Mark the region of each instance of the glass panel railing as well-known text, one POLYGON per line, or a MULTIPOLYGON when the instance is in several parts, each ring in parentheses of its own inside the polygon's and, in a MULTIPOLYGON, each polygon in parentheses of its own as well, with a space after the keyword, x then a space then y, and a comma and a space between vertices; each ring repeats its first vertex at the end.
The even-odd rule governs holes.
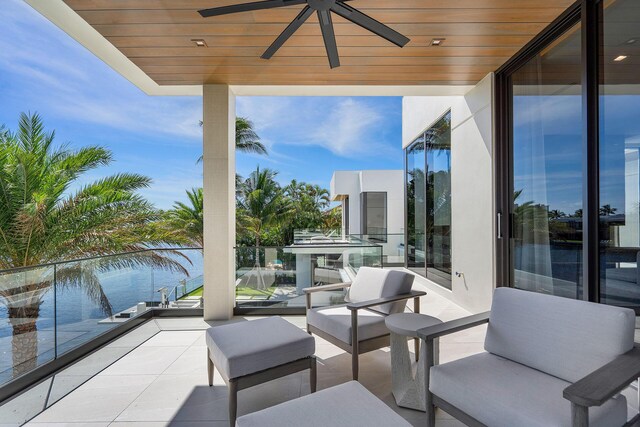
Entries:
POLYGON ((55 358, 55 322, 54 318, 55 306, 54 266, 30 268, 0 274, 0 385, 33 369, 55 358))
POLYGON ((385 233, 383 234, 370 234, 352 235, 352 237, 365 241, 376 244, 382 247, 383 259, 383 267, 400 267, 405 265, 405 237, 404 233, 385 233))
POLYGON ((199 298, 192 300, 179 293, 181 285, 190 292, 202 286, 203 259, 201 249, 156 249, 70 261, 9 271, 0 272, 0 386, 81 345, 153 307, 198 307, 201 303, 199 298), (175 301, 179 296, 186 300, 175 301))
MULTIPOLYGON (((318 244, 304 242, 284 247, 236 247, 236 307, 241 308, 277 308, 282 309, 303 308, 305 304, 304 288, 335 283, 350 282, 361 266, 382 267, 382 250, 380 246, 367 243, 346 245, 334 243, 318 244)), ((344 292, 338 291, 314 298, 314 305, 330 305, 344 302, 344 292)))

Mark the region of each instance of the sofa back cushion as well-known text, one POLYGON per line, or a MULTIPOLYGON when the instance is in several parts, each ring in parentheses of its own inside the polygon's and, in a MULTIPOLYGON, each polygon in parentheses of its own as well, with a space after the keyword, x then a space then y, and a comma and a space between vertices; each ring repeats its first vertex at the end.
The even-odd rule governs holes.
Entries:
POLYGON ((635 314, 632 310, 581 301, 508 288, 499 288, 494 292, 493 303, 484 348, 489 352, 573 383, 633 348, 634 344, 635 314))
MULTIPOLYGON (((400 271, 366 267, 361 267, 358 272, 349 290, 347 298, 349 302, 363 302, 385 297, 389 297, 410 292, 413 282, 414 277, 412 274, 400 271)), ((373 309, 384 314, 390 314, 404 311, 406 300, 394 303, 374 307, 373 309)))

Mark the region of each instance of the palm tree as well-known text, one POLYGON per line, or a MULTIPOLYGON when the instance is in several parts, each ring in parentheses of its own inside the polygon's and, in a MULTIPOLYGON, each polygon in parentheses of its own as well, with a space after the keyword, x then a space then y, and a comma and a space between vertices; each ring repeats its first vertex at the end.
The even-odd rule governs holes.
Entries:
POLYGON ((203 246, 203 188, 195 188, 190 191, 185 191, 189 200, 189 204, 178 202, 175 203, 173 209, 167 212, 167 216, 171 226, 176 230, 182 232, 187 240, 192 244, 199 247, 203 246))
POLYGON ((323 222, 322 226, 323 230, 328 231, 340 230, 342 226, 342 207, 340 206, 335 207, 335 208, 328 210, 323 213, 323 222))
POLYGON ((256 248, 260 246, 261 236, 265 229, 277 225, 288 218, 294 211, 289 201, 285 198, 281 187, 275 180, 277 172, 267 168, 262 170, 258 167, 241 186, 238 202, 238 225, 253 235, 256 248))
POLYGON ((249 153, 254 153, 264 155, 268 155, 268 152, 266 148, 255 131, 252 123, 249 119, 242 117, 236 117, 236 149, 242 152, 249 153))
MULTIPOLYGON (((236 149, 242 152, 249 153, 254 153, 262 155, 269 155, 266 147, 260 140, 260 138, 255 131, 253 123, 249 119, 242 117, 236 117, 236 149)), ((198 162, 202 161, 204 157, 200 156, 198 162)), ((199 123, 201 127, 204 123, 200 121, 199 123)))
POLYGON ((260 264, 260 244, 263 233, 269 229, 277 227, 291 215, 294 211, 288 199, 284 197, 283 191, 275 179, 277 172, 269 169, 262 170, 258 167, 241 186, 240 195, 237 202, 237 212, 236 219, 238 228, 244 232, 248 233, 253 237, 255 244, 255 257, 254 270, 257 277, 257 288, 263 290, 266 286, 262 276, 260 264))
POLYGON ((617 211, 619 209, 615 208, 612 208, 610 204, 605 204, 607 205, 603 205, 600 209, 600 215, 603 216, 607 216, 614 215, 617 211))
MULTIPOLYGON (((136 174, 116 174, 85 185, 74 191, 70 190, 78 178, 88 171, 112 162, 112 154, 104 148, 93 146, 72 150, 67 146, 54 146, 54 132, 46 133, 40 116, 21 114, 17 131, 12 133, 3 127, 0 133, 0 270, 23 268, 64 260, 107 255, 143 250, 164 244, 179 243, 180 239, 174 232, 160 225, 157 210, 135 192, 150 185, 149 178, 136 174)), ((52 268, 27 269, 23 274, 7 273, 0 276, 0 303, 6 306, 13 332, 12 341, 14 377, 35 368, 38 353, 36 324, 44 298, 51 291, 54 280, 52 268)), ((60 289, 77 286, 108 315, 112 315, 112 307, 100 283, 98 273, 114 268, 147 266, 156 267, 187 273, 183 266, 172 256, 147 251, 126 257, 108 257, 56 269, 55 282, 60 289)))

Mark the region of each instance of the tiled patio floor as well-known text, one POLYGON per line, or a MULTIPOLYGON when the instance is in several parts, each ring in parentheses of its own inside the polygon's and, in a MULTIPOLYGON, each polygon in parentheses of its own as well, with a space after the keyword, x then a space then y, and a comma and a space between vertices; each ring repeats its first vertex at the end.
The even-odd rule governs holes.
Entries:
MULTIPOLYGON (((228 427, 226 386, 216 371, 213 388, 207 384, 204 330, 211 325, 198 318, 169 318, 152 320, 67 369, 53 379, 44 389, 46 410, 26 424, 33 427, 82 427, 130 426, 139 427, 175 426, 180 427, 228 427)), ((391 373, 389 348, 361 355, 360 382, 413 425, 425 426, 425 413, 397 407, 391 393, 391 373)), ((262 409, 309 393, 308 372, 302 372, 239 392, 239 415, 262 409)), ((316 336, 318 364, 318 389, 323 389, 351 380, 350 355, 316 336)), ((440 344, 442 363, 482 351, 486 327, 482 326, 443 338, 440 344)), ((468 315, 466 311, 432 291, 422 300, 421 311, 447 321, 468 315)), ((443 427, 462 426, 459 422, 438 409, 437 425, 443 427)), ((304 316, 283 316, 287 320, 301 328, 305 326, 304 316)), ((234 318, 238 322, 257 318, 234 318)), ((632 394, 627 397, 632 403, 636 397, 632 394)), ((0 427, 19 424, 5 424, 2 420, 0 427)))
MULTIPOLYGON (((81 361, 57 381, 87 381, 78 388, 55 403, 26 425, 31 426, 89 426, 93 427, 114 426, 154 427, 159 426, 199 426, 228 427, 227 388, 216 372, 213 388, 207 386, 204 331, 209 325, 200 319, 192 318, 153 319, 153 325, 145 324, 143 328, 158 328, 157 333, 90 379, 86 377, 81 361)), ((390 356, 388 348, 361 355, 360 381, 370 390, 414 425, 424 425, 425 413, 398 408, 391 394, 390 356)), ((239 392, 239 415, 261 409, 309 393, 308 373, 303 372, 239 392)), ((350 355, 316 336, 318 363, 318 389, 324 389, 350 380, 350 355)), ((446 361, 481 351, 484 328, 475 329, 446 338, 441 343, 441 361, 446 361)), ((431 291, 422 302, 422 312, 448 320, 468 315, 466 311, 431 291)), ((102 352, 111 353, 129 345, 128 341, 135 341, 134 331, 91 356, 95 365, 102 352)), ((445 427, 462 425, 446 414, 438 413, 438 425, 445 427)), ((283 317, 301 328, 305 327, 305 319, 301 316, 283 317)))

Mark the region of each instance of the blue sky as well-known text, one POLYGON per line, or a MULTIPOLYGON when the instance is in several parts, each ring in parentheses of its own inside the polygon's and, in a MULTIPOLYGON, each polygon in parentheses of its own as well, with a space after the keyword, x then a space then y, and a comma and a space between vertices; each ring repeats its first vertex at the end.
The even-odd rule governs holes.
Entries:
MULTIPOLYGON (((109 166, 91 172, 82 179, 88 181, 117 172, 138 172, 151 177, 154 185, 143 193, 160 208, 169 208, 175 200, 184 199, 184 190, 202 185, 202 170, 195 160, 201 155, 201 131, 197 123, 202 116, 201 97, 149 97, 20 0, 4 0, 0 13, 0 122, 15 130, 19 112, 37 112, 42 115, 49 130, 56 129, 56 141, 76 147, 92 144, 103 145, 113 151, 115 161, 109 166)), ((402 115, 401 98, 334 98, 242 97, 237 99, 237 114, 251 119, 270 152, 268 157, 243 154, 237 155, 237 172, 246 177, 258 165, 278 170, 281 183, 295 179, 328 187, 333 170, 384 169, 402 169, 401 130, 402 115)))

